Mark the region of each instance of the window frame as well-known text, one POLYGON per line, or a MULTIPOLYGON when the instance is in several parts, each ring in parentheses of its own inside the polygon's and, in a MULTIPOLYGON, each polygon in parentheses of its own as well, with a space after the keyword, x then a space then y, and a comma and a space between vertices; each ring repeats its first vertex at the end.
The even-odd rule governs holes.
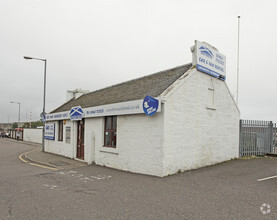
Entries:
POLYGON ((58 141, 61 141, 62 143, 63 139, 63 120, 59 120, 58 123, 58 141))
POLYGON ((213 78, 211 78, 210 85, 208 87, 207 97, 206 104, 206 108, 210 110, 216 110, 216 105, 215 94, 215 90, 213 80, 213 78))
POLYGON ((117 116, 105 116, 104 124, 105 122, 104 129, 104 147, 112 148, 116 148, 117 146, 117 116), (106 135, 106 131, 107 132, 111 133, 110 138, 110 145, 106 145, 106 139, 108 136, 106 135), (111 128, 109 129, 105 126, 107 126, 107 122, 108 118, 111 118, 111 128), (115 136, 115 145, 113 145, 113 140, 115 136), (114 129, 114 118, 116 125, 114 129), (113 135, 114 134, 116 135, 113 135))

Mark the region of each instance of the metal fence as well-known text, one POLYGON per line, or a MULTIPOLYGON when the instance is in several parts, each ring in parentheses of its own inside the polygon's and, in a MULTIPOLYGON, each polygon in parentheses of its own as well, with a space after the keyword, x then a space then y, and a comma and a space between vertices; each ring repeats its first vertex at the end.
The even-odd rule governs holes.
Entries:
POLYGON ((263 155, 271 153, 273 154, 277 154, 276 133, 276 123, 272 123, 272 121, 267 121, 245 120, 240 120, 240 144, 239 142, 240 157, 245 156, 254 156, 263 155))

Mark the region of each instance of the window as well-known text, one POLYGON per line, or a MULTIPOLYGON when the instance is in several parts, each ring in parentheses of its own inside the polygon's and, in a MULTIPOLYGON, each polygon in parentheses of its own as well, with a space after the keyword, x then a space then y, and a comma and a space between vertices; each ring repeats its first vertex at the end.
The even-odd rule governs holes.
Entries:
POLYGON ((212 107, 214 107, 214 89, 208 88, 208 93, 207 106, 212 107))
POLYGON ((104 140, 104 146, 107 147, 111 147, 116 148, 116 144, 117 126, 117 116, 107 116, 109 117, 105 117, 105 123, 104 140))
POLYGON ((213 80, 211 77, 210 85, 208 85, 207 100, 207 106, 206 104, 207 109, 216 110, 215 105, 215 91, 213 81, 213 80))
POLYGON ((58 121, 58 141, 63 141, 63 120, 59 120, 61 121, 58 121))

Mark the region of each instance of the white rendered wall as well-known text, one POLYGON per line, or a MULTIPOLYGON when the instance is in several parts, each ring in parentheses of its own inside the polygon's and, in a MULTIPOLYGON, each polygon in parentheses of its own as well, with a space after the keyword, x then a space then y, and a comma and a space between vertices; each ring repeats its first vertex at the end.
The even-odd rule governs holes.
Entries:
POLYGON ((217 163, 239 157, 239 123, 240 113, 233 100, 225 83, 222 81, 201 72, 193 71, 184 81, 175 91, 168 95, 165 105, 165 122, 164 175, 172 174, 181 171, 193 169, 217 163), (215 104, 212 109, 208 104, 208 88, 214 87, 214 94, 215 104))
POLYGON ((111 148, 103 147, 104 143, 104 117, 96 118, 86 119, 85 126, 86 135, 85 146, 85 161, 90 160, 92 157, 96 164, 132 172, 162 176, 163 171, 162 160, 163 124, 163 117, 162 113, 157 113, 152 116, 147 116, 143 114, 120 116, 117 117, 117 148, 111 148), (90 153, 90 149, 94 149, 90 153), (90 132, 92 136, 89 135, 90 132))
POLYGON ((24 128, 23 135, 23 140, 29 142, 38 143, 42 143, 42 129, 38 128, 24 128))
POLYGON ((46 152, 50 152, 56 154, 65 156, 71 158, 75 158, 76 156, 77 136, 77 123, 75 122, 71 122, 70 120, 66 120, 66 122, 67 123, 63 124, 63 141, 58 141, 58 121, 55 121, 55 140, 45 140, 45 150, 46 152), (65 141, 66 129, 67 125, 71 127, 71 130, 70 143, 66 143, 65 141))
MULTIPOLYGON (((85 118, 85 135, 84 146, 85 150, 84 161, 90 164, 94 161, 97 164, 122 170, 139 173, 148 174, 159 176, 163 176, 163 161, 162 157, 163 133, 163 113, 157 113, 152 116, 147 116, 143 114, 123 116, 117 116, 117 148, 110 148, 104 147, 104 117, 90 118, 85 118)), ((64 135, 63 142, 58 141, 58 122, 55 122, 55 140, 46 140, 45 151, 65 156, 72 158, 76 158, 77 132, 76 122, 72 122, 67 120, 64 126, 64 135), (65 144, 65 126, 71 126, 71 144, 65 144)))
POLYGON ((95 159, 98 155, 98 149, 95 148, 100 148, 100 146, 103 146, 104 132, 104 118, 102 117, 98 117, 96 118, 86 118, 85 121, 85 145, 84 143, 85 150, 84 160, 90 164, 90 163, 95 162, 96 159, 95 159))

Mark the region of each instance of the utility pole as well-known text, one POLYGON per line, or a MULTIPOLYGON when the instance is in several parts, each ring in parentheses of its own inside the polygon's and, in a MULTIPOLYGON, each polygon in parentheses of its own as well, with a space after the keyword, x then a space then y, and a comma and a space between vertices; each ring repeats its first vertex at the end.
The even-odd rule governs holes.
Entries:
POLYGON ((239 43, 240 37, 240 16, 238 16, 238 41, 237 56, 237 92, 236 96, 237 94, 236 98, 237 104, 238 106, 238 102, 239 86, 239 45, 240 41, 239 43))

